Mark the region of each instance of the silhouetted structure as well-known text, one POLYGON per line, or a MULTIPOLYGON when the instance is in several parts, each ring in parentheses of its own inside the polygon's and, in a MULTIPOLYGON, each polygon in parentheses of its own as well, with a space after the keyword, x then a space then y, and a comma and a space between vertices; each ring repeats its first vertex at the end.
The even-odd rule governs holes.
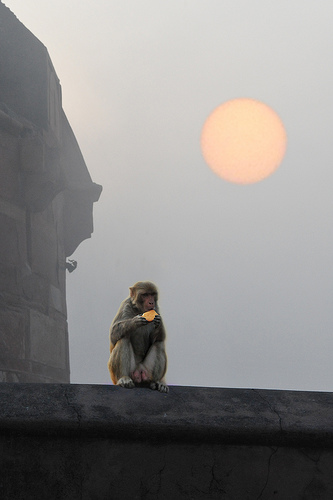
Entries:
POLYGON ((102 187, 92 181, 74 135, 62 108, 61 87, 46 48, 14 15, 4 4, 0 2, 0 381, 19 382, 69 382, 69 356, 65 284, 66 274, 66 257, 72 254, 81 241, 90 237, 93 230, 92 211, 93 203, 99 199, 102 187))

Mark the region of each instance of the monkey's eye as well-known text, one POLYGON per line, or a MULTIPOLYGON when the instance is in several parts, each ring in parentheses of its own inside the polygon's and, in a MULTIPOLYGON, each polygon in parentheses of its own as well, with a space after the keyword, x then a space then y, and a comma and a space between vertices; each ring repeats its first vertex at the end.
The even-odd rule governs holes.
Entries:
POLYGON ((146 292, 144 293, 143 293, 139 296, 143 299, 144 299, 148 297, 154 297, 152 298, 156 299, 156 293, 154 292, 146 292))

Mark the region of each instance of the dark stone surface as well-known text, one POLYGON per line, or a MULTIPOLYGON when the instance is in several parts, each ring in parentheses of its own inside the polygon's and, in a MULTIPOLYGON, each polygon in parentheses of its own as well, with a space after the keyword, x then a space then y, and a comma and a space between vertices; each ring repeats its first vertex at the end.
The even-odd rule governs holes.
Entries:
POLYGON ((43 434, 81 434, 101 437, 147 439, 193 441, 281 446, 333 447, 333 393, 305 392, 250 389, 226 389, 171 386, 169 394, 165 395, 148 389, 126 390, 114 386, 51 384, 22 384, 18 385, 2 384, 0 388, 0 431, 14 431, 43 434))
POLYGON ((333 499, 333 439, 333 394, 327 393, 184 387, 171 386, 168 395, 145 389, 126 390, 114 386, 33 384, 0 384, 0 499, 117 499, 121 500, 146 499, 259 499, 266 500, 333 499))

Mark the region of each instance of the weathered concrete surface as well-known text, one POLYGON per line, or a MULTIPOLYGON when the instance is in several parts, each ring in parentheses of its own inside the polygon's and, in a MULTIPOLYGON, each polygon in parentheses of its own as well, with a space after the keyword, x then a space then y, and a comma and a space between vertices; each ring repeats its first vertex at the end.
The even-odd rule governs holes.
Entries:
POLYGON ((171 387, 168 396, 146 389, 127 390, 111 386, 76 385, 0 384, 0 498, 30 499, 34 498, 63 499, 175 499, 179 498, 246 499, 333 499, 333 394, 327 393, 182 387, 171 387))

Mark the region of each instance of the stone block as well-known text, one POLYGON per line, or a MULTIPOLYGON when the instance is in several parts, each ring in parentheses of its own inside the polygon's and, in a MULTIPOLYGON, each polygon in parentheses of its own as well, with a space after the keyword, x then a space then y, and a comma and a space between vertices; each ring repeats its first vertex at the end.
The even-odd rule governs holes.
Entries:
POLYGON ((3 199, 0 199, 0 213, 14 220, 19 224, 20 228, 24 229, 25 228, 26 220, 26 214, 24 209, 18 206, 3 199))
POLYGON ((49 124, 52 131, 55 136, 59 142, 62 140, 62 120, 61 113, 62 101, 61 88, 59 80, 55 72, 52 64, 50 60, 48 60, 47 68, 48 80, 48 114, 49 124))
POLYGON ((47 95, 47 77, 46 70, 49 57, 45 47, 30 31, 26 29, 4 5, 0 2, 1 14, 1 19, 0 40, 2 49, 0 53, 0 65, 3 69, 1 76, 1 85, 0 100, 6 103, 8 107, 18 115, 23 117, 41 127, 47 129, 48 108, 47 95))
POLYGON ((10 383, 19 383, 20 381, 20 380, 17 374, 11 372, 1 371, 0 372, 0 382, 3 383, 3 382, 10 383))
POLYGON ((55 309, 59 312, 65 315, 66 313, 66 302, 65 297, 62 293, 60 289, 52 285, 50 285, 49 290, 49 306, 55 309))
POLYGON ((35 362, 42 363, 56 368, 67 369, 68 349, 68 344, 67 323, 65 319, 61 320, 59 317, 58 320, 53 319, 46 315, 34 310, 30 310, 30 359, 35 362))
POLYGON ((25 275, 22 280, 22 286, 24 298, 30 303, 30 305, 36 309, 40 310, 47 314, 48 311, 49 301, 48 297, 49 293, 49 283, 46 278, 35 273, 30 272, 30 273, 25 275))
POLYGON ((0 311, 0 352, 2 357, 15 358, 24 358, 25 354, 25 337, 27 316, 25 311, 16 311, 2 308, 0 311))
POLYGON ((1 160, 0 177, 0 195, 2 199, 19 202, 19 186, 18 171, 19 167, 18 154, 17 139, 9 134, 3 133, 0 136, 0 156, 1 160))
POLYGON ((26 249, 25 230, 24 226, 18 225, 16 220, 0 212, 0 234, 7 236, 0 238, 0 263, 8 265, 13 265, 19 267, 21 267, 26 260, 26 249))
POLYGON ((29 378, 27 380, 23 380, 23 382, 51 383, 69 383, 70 379, 69 374, 69 366, 65 369, 56 368, 49 365, 45 365, 40 363, 31 362, 31 370, 28 375, 29 378))
POLYGON ((57 267, 58 269, 58 245, 56 224, 54 223, 53 218, 52 205, 43 212, 35 214, 31 214, 31 225, 30 229, 31 239, 31 265, 32 271, 44 277, 47 277, 50 282, 57 284, 58 280, 57 267))
POLYGON ((41 137, 36 133, 31 132, 30 134, 25 134, 20 140, 20 165, 22 170, 26 172, 30 172, 37 173, 43 172, 44 168, 44 146, 41 137))
MULTIPOLYGON (((5 305, 6 303, 6 299, 10 296, 15 296, 17 297, 21 295, 22 290, 20 281, 18 278, 18 271, 16 267, 12 266, 4 265, 0 263, 0 293, 5 305)), ((0 303, 0 309, 1 307, 1 301, 0 303)))

